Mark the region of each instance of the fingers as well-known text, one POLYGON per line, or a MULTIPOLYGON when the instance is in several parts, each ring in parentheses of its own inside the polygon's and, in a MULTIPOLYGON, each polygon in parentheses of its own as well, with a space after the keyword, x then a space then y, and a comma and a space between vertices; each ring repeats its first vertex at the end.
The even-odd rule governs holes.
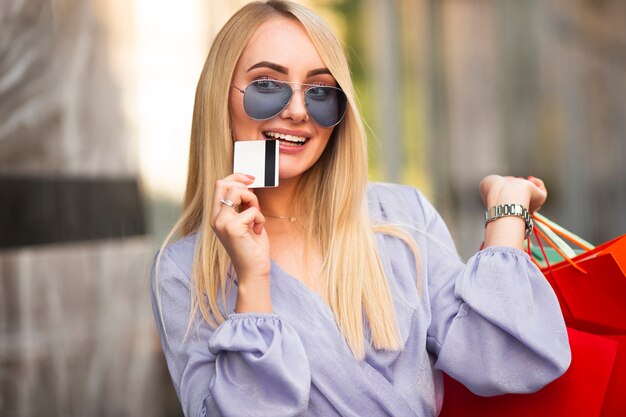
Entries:
POLYGON ((243 223, 245 223, 252 226, 253 231, 259 236, 262 232, 265 222, 265 218, 257 207, 251 207, 239 214, 239 220, 243 223))
POLYGON ((540 179, 532 176, 529 176, 527 180, 531 182, 540 189, 545 191, 546 189, 544 182, 540 179))
POLYGON ((547 198, 547 191, 544 182, 539 178, 531 176, 527 178, 510 176, 488 175, 480 182, 480 190, 481 196, 486 206, 490 207, 494 205, 514 202, 522 204, 531 211, 536 211, 544 204, 547 198))
POLYGON ((260 211, 260 207, 257 196, 247 188, 247 185, 253 182, 253 177, 243 174, 233 174, 221 180, 216 181, 212 211, 211 224, 216 231, 221 234, 232 234, 244 231, 250 226, 255 233, 260 235, 263 229, 265 219, 260 211), (222 202, 222 199, 228 200, 239 207, 232 207, 222 202))
POLYGON ((234 209, 232 215, 224 216, 219 216, 216 220, 214 228, 219 237, 228 237, 229 241, 231 239, 240 237, 248 233, 250 228, 258 235, 261 235, 266 220, 257 207, 251 207, 240 213, 234 213, 234 209))
POLYGON ((237 201, 227 197, 228 194, 231 189, 238 189, 242 191, 248 190, 247 185, 253 183, 254 177, 243 174, 236 173, 228 176, 223 179, 216 181, 213 199, 213 205, 211 213, 211 217, 212 221, 216 218, 223 205, 219 200, 223 198, 231 200, 236 204, 240 206, 241 200, 237 201))
POLYGON ((531 196, 529 207, 530 212, 539 211, 547 199, 547 190, 544 183, 541 179, 532 176, 528 176, 528 180, 534 185, 535 189, 531 196))
POLYGON ((225 209, 225 208, 229 208, 237 213, 245 210, 250 207, 254 207, 260 210, 260 207, 257 196, 253 192, 248 189, 234 186, 229 189, 226 194, 224 198, 230 201, 239 206, 239 210, 233 210, 233 208, 227 206, 220 202, 221 207, 220 207, 218 212, 225 209))

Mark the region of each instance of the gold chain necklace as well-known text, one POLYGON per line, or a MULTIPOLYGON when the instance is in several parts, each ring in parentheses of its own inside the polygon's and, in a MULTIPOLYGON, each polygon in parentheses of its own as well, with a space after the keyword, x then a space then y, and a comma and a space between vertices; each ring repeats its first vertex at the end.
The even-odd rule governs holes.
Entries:
POLYGON ((266 214, 263 215, 266 217, 281 219, 288 220, 292 223, 295 223, 297 220, 298 219, 294 216, 278 216, 266 214))

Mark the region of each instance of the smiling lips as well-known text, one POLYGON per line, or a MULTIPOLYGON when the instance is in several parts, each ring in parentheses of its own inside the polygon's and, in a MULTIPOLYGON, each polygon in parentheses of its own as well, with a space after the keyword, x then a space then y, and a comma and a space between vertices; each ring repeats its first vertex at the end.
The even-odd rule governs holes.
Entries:
POLYGON ((304 145, 308 138, 304 137, 296 136, 280 133, 269 131, 263 133, 266 138, 272 139, 276 139, 280 141, 281 146, 298 147, 304 145))

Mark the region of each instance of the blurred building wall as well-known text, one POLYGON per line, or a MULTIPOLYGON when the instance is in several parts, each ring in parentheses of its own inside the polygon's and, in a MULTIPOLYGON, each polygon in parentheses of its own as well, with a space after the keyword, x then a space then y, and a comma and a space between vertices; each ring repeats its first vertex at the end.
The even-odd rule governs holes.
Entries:
POLYGON ((85 0, 7 0, 0 3, 0 269, 0 414, 4 416, 162 416, 158 377, 163 367, 154 333, 148 295, 148 278, 153 249, 146 235, 144 208, 138 180, 137 144, 132 134, 133 126, 127 118, 125 87, 133 82, 133 73, 124 39, 133 36, 130 10, 123 1, 85 0))

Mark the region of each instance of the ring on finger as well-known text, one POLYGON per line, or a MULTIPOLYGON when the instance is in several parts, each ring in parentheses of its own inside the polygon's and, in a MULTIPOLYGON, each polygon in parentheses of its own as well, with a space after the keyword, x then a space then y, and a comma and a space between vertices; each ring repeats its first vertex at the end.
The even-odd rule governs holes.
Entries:
POLYGON ((232 201, 224 198, 220 198, 220 203, 232 208, 237 212, 239 212, 239 206, 232 201))

